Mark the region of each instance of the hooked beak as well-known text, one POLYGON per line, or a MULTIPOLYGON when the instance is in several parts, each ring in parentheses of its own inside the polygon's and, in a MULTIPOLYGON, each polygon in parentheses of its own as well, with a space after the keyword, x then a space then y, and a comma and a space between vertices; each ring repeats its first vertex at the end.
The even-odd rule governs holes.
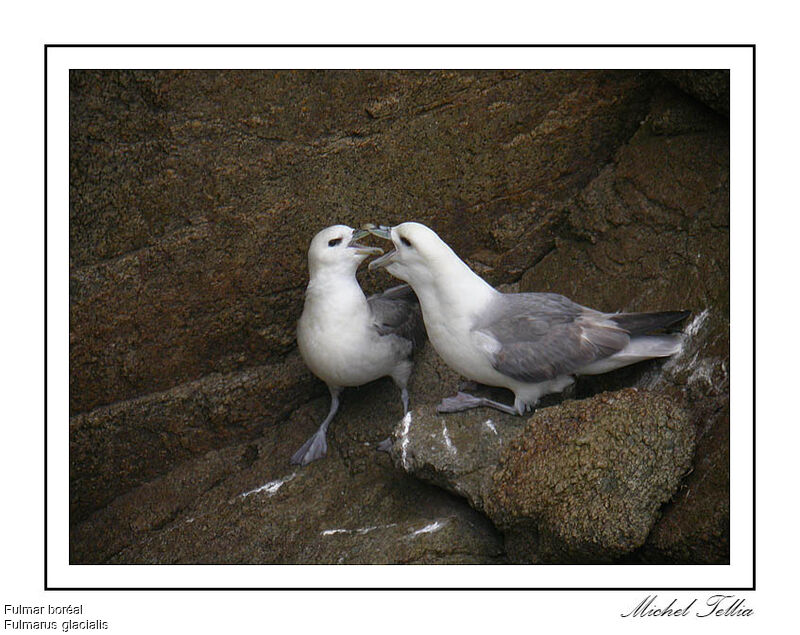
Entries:
POLYGON ((397 250, 392 250, 384 255, 370 262, 368 266, 368 270, 372 271, 379 268, 386 267, 393 263, 397 254, 397 250))
POLYGON ((380 255, 384 253, 383 249, 375 247, 359 244, 357 241, 370 233, 370 232, 364 229, 357 229, 353 231, 351 240, 348 244, 348 248, 354 248, 357 254, 366 256, 371 255, 380 255))

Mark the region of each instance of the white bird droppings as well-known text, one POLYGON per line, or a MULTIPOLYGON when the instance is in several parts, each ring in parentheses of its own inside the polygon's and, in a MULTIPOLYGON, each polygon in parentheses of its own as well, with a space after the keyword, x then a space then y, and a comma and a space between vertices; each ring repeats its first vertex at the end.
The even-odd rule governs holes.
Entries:
POLYGON ((405 415, 402 421, 402 427, 400 435, 401 443, 401 458, 404 469, 408 470, 407 453, 407 448, 409 441, 408 434, 410 430, 410 426, 412 421, 412 416, 410 411, 405 414, 405 415))
POLYGON ((446 423, 443 422, 443 428, 442 432, 445 443, 448 450, 451 454, 457 454, 457 450, 450 438, 448 432, 447 428, 446 423))
POLYGON ((492 419, 489 419, 482 424, 487 427, 490 430, 496 435, 498 435, 498 433, 492 419))
POLYGON ((700 331, 708 317, 709 313, 709 309, 704 309, 688 324, 684 330, 684 332, 687 336, 692 337, 696 335, 700 331))
POLYGON ((711 359, 705 359, 699 362, 693 361, 691 366, 692 370, 686 382, 691 385, 701 381, 713 388, 715 385, 715 371, 719 376, 722 383, 727 382, 727 369, 724 361, 713 358, 711 359))
POLYGON ((432 533, 437 532, 447 524, 446 519, 445 521, 435 520, 434 522, 429 524, 425 526, 420 529, 414 531, 409 535, 412 537, 416 537, 423 534, 432 533))
POLYGON ((383 529, 396 526, 396 522, 391 524, 378 526, 372 526, 361 528, 351 529, 339 528, 323 530, 320 535, 325 536, 340 534, 351 534, 364 535, 378 529, 383 529))
MULTIPOLYGON (((343 528, 337 528, 327 529, 320 532, 320 536, 330 536, 339 534, 362 535, 381 529, 385 529, 397 526, 397 523, 391 523, 391 524, 351 529, 343 528)), ((441 520, 437 519, 421 528, 410 532, 407 537, 410 538, 415 538, 421 535, 426 534, 434 533, 438 531, 448 524, 448 519, 441 520)))
POLYGON ((706 379, 708 373, 703 360, 699 364, 702 367, 698 370, 698 363, 700 342, 698 337, 706 323, 710 313, 709 309, 704 309, 687 324, 683 331, 683 341, 680 350, 672 356, 660 367, 660 371, 656 372, 646 381, 642 385, 651 389, 661 386, 667 376, 687 370, 691 375, 688 380, 691 384, 698 379, 706 379))
POLYGON ((250 495, 262 492, 266 492, 269 497, 273 496, 285 483, 292 480, 296 476, 296 472, 282 479, 271 481, 255 489, 240 494, 240 497, 244 498, 250 495))

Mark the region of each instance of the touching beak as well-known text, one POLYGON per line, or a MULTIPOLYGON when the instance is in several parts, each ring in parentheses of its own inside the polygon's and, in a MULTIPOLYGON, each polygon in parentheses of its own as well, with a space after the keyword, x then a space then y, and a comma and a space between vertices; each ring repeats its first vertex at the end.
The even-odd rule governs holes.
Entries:
POLYGON ((362 231, 366 230, 369 233, 383 239, 391 240, 391 227, 385 226, 377 226, 373 224, 369 223, 364 225, 362 231))
MULTIPOLYGON (((391 227, 383 226, 378 226, 370 223, 364 225, 362 230, 361 230, 383 239, 391 240, 391 227)), ((397 250, 393 250, 382 256, 370 262, 368 266, 368 270, 372 271, 376 269, 390 265, 394 260, 397 254, 397 250)))
POLYGON ((363 228, 354 230, 350 241, 347 248, 355 248, 357 254, 366 256, 371 255, 380 255, 384 253, 383 249, 375 247, 360 244, 356 241, 371 233, 363 228))

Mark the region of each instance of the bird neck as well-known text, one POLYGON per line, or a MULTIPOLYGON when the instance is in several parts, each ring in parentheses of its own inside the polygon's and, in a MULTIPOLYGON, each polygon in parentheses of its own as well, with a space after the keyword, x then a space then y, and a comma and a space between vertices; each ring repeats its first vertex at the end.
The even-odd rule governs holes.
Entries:
POLYGON ((355 276, 355 272, 347 272, 331 268, 322 268, 311 273, 306 292, 306 302, 319 303, 332 303, 339 307, 366 304, 366 298, 355 276))
POLYGON ((480 312, 498 293, 494 288, 474 272, 453 253, 451 257, 445 258, 439 262, 430 284, 422 291, 415 289, 424 311, 426 305, 440 313, 444 308, 447 313, 470 317, 480 312))

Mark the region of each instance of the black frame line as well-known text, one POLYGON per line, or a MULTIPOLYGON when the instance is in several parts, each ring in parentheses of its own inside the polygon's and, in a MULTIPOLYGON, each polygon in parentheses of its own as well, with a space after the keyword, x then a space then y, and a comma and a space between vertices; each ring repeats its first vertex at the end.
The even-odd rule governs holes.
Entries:
POLYGON ((47 577, 48 549, 48 490, 47 486, 48 472, 48 443, 47 432, 48 412, 47 408, 48 404, 48 372, 47 305, 48 294, 47 279, 48 238, 47 229, 48 207, 47 187, 48 179, 48 153, 47 149, 48 133, 48 84, 47 45, 44 49, 44 323, 43 327, 44 333, 44 477, 44 588, 48 590, 47 577))
POLYGON ((615 591, 622 592, 647 591, 756 591, 756 491, 756 317, 756 78, 756 44, 509 44, 368 44, 364 43, 352 44, 218 44, 57 44, 44 44, 44 580, 43 591, 212 591, 478 591, 550 591, 554 592, 577 591, 615 591), (752 48, 752 214, 753 286, 752 290, 753 306, 752 311, 753 397, 752 416, 753 454, 752 585, 741 587, 53 587, 48 584, 48 400, 48 339, 47 334, 48 320, 48 253, 48 75, 48 51, 52 48, 298 48, 562 48, 752 48))
POLYGON ((753 348, 752 352, 753 362, 753 384, 752 388, 753 400, 752 424, 753 436, 753 454, 752 458, 753 472, 753 525, 752 529, 753 539, 753 560, 752 565, 753 591, 756 587, 756 482, 756 372, 756 280, 756 47, 752 44, 752 118, 752 212, 753 216, 752 221, 753 240, 752 244, 753 256, 752 270, 753 278, 753 306, 752 310, 753 330, 753 348))
POLYGON ((245 43, 223 44, 218 43, 208 44, 193 43, 181 44, 138 44, 134 43, 128 44, 121 43, 105 44, 100 43, 86 44, 70 44, 57 43, 53 44, 45 44, 45 48, 231 48, 557 48, 742 48, 755 48, 755 44, 672 44, 668 43, 660 44, 649 43, 635 44, 630 43, 620 44, 608 44, 604 43, 590 44, 545 44, 505 43, 489 44, 485 43, 473 44, 466 43, 446 44, 359 43, 351 44, 338 43, 322 44, 317 43, 299 44, 249 44, 245 43))

